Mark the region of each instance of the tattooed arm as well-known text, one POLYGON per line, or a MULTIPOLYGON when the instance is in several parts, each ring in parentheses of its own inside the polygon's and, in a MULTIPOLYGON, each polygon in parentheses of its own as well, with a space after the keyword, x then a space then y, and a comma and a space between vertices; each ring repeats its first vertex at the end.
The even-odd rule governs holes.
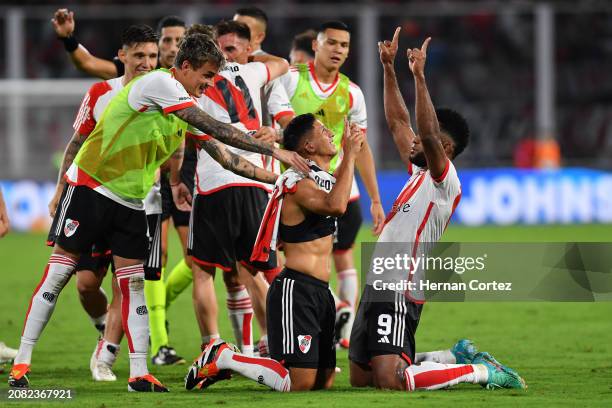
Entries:
POLYGON ((213 118, 197 106, 190 107, 172 112, 177 116, 196 128, 223 143, 245 150, 266 155, 272 156, 290 166, 294 166, 298 170, 308 173, 309 169, 308 165, 305 159, 295 152, 291 152, 276 148, 273 144, 261 142, 254 138, 249 136, 232 126, 218 121, 213 118))
POLYGON ((226 169, 244 177, 270 184, 275 184, 278 175, 256 166, 249 161, 238 155, 230 151, 225 145, 214 139, 203 141, 199 141, 200 147, 204 149, 208 154, 226 169))
POLYGON ((55 194, 54 195, 48 206, 49 214, 53 217, 60 199, 65 183, 64 175, 73 162, 87 136, 83 135, 75 131, 65 150, 61 166, 59 171, 55 194))

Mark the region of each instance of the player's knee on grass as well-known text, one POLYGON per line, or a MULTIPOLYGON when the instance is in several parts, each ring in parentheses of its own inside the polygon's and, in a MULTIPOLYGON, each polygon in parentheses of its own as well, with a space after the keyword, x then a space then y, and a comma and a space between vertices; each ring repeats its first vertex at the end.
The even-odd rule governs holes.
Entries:
POLYGON ((291 381, 291 391, 306 391, 313 390, 317 381, 317 370, 313 369, 297 368, 293 367, 289 369, 291 381))
POLYGON ((381 355, 379 356, 374 356, 371 361, 373 385, 378 389, 405 390, 404 371, 408 364, 400 356, 394 355, 381 355))
POLYGON ((352 387, 368 387, 373 385, 372 378, 372 372, 369 366, 356 363, 350 360, 350 383, 352 387))

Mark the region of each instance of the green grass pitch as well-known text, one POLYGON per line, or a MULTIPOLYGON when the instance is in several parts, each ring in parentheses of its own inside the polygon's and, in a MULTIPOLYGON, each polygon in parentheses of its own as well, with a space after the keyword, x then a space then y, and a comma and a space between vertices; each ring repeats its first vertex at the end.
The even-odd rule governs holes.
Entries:
MULTIPOLYGON (((417 349, 423 351, 448 348, 460 337, 472 338, 479 348, 491 352, 501 361, 516 369, 530 385, 527 391, 486 391, 475 385, 463 385, 450 390, 426 392, 383 392, 370 389, 353 389, 349 386, 347 351, 338 351, 338 364, 342 369, 331 391, 287 394, 276 393, 238 376, 215 385, 204 392, 186 392, 181 385, 187 366, 152 368, 152 372, 172 390, 169 394, 127 394, 128 361, 125 340, 115 370, 119 380, 115 383, 93 383, 87 364, 96 341, 97 333, 79 304, 74 280, 70 281, 61 296, 54 314, 34 352, 31 379, 33 388, 69 388, 76 391, 72 402, 7 402, 7 366, 0 387, 0 406, 47 406, 62 404, 75 407, 163 407, 226 406, 339 407, 482 406, 612 406, 612 303, 430 303, 425 306, 417 335, 417 349)), ((17 347, 29 298, 42 273, 50 251, 44 245, 44 235, 12 233, 0 242, 0 275, 2 291, 0 298, 0 340, 17 347)), ((493 227, 475 228, 451 226, 443 238, 447 241, 505 242, 522 241, 611 241, 612 226, 493 227)), ((168 310, 171 344, 190 361, 198 354, 200 341, 188 289, 168 310)), ((231 329, 225 315, 223 282, 218 275, 217 283, 220 305, 221 335, 232 340, 231 329)), ((175 236, 171 232, 170 267, 177 262, 180 251, 175 236)), ((362 229, 360 240, 372 240, 369 231, 362 229)), ((111 293, 108 278, 104 288, 111 293)))

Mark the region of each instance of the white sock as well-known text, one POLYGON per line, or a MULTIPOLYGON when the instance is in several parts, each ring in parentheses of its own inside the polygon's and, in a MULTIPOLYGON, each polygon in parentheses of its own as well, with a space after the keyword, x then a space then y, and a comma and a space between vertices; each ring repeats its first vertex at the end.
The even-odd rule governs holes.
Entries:
POLYGON ((415 359, 414 363, 419 364, 422 362, 427 361, 445 364, 456 364, 456 359, 450 350, 439 350, 441 351, 424 352, 415 354, 415 359))
POLYGON ((405 371, 406 388, 409 392, 417 389, 434 390, 445 388, 462 383, 482 384, 487 382, 488 378, 488 373, 486 367, 480 364, 472 365, 444 364, 429 362, 422 362, 424 363, 408 366, 405 371))
POLYGON ((358 282, 357 273, 356 269, 352 268, 341 271, 337 273, 338 281, 338 292, 339 298, 350 304, 350 306, 354 308, 357 299, 358 293, 358 282))
POLYGON ((76 266, 76 262, 66 256, 53 254, 50 258, 41 281, 33 293, 28 309, 22 334, 21 341, 17 356, 14 360, 14 364, 30 364, 33 348, 50 318, 56 305, 57 299, 60 293, 70 278, 76 266))
POLYGON ((253 356, 253 347, 252 324, 253 310, 251 300, 245 286, 242 285, 234 290, 227 292, 227 304, 228 312, 237 344, 240 347, 243 354, 253 356))
POLYGON ((343 303, 343 302, 338 296, 332 288, 330 286, 330 293, 331 293, 334 300, 334 302, 337 310, 339 304, 343 303))
POLYGON ((208 344, 211 340, 215 339, 219 339, 220 337, 219 333, 213 333, 215 334, 206 335, 201 337, 203 345, 204 344, 208 344))
POLYGON ((120 349, 120 345, 109 342, 103 338, 98 341, 98 347, 96 353, 96 359, 107 364, 112 367, 119 353, 120 349))
POLYGON ((116 274, 117 279, 122 295, 122 324, 128 344, 130 364, 130 377, 133 378, 143 376, 148 374, 147 359, 149 337, 148 316, 144 293, 144 273, 143 264, 136 265, 117 269, 116 274))
POLYGON ((251 357, 236 353, 229 349, 225 349, 219 356, 216 364, 219 369, 229 369, 238 373, 259 383, 267 386, 276 391, 289 392, 291 387, 291 381, 289 371, 277 361, 269 358, 251 357))

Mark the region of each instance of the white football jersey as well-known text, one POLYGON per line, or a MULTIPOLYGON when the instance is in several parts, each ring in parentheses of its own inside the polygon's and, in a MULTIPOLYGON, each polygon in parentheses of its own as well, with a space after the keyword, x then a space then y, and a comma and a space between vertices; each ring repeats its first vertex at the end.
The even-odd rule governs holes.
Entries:
MULTIPOLYGON (((214 118, 224 123, 231 124, 243 132, 256 132, 261 126, 261 89, 270 79, 269 72, 265 64, 258 62, 253 62, 246 64, 228 63, 224 69, 215 77, 213 87, 208 88, 198 100, 200 107, 214 118)), ((271 192, 272 186, 243 177, 225 169, 204 150, 199 148, 196 172, 196 190, 198 194, 208 194, 226 188, 234 186, 256 186, 271 192)), ((255 165, 263 168, 265 156, 233 147, 226 146, 233 152, 248 160, 255 165)), ((207 139, 215 135, 195 135, 196 138, 207 139)))

